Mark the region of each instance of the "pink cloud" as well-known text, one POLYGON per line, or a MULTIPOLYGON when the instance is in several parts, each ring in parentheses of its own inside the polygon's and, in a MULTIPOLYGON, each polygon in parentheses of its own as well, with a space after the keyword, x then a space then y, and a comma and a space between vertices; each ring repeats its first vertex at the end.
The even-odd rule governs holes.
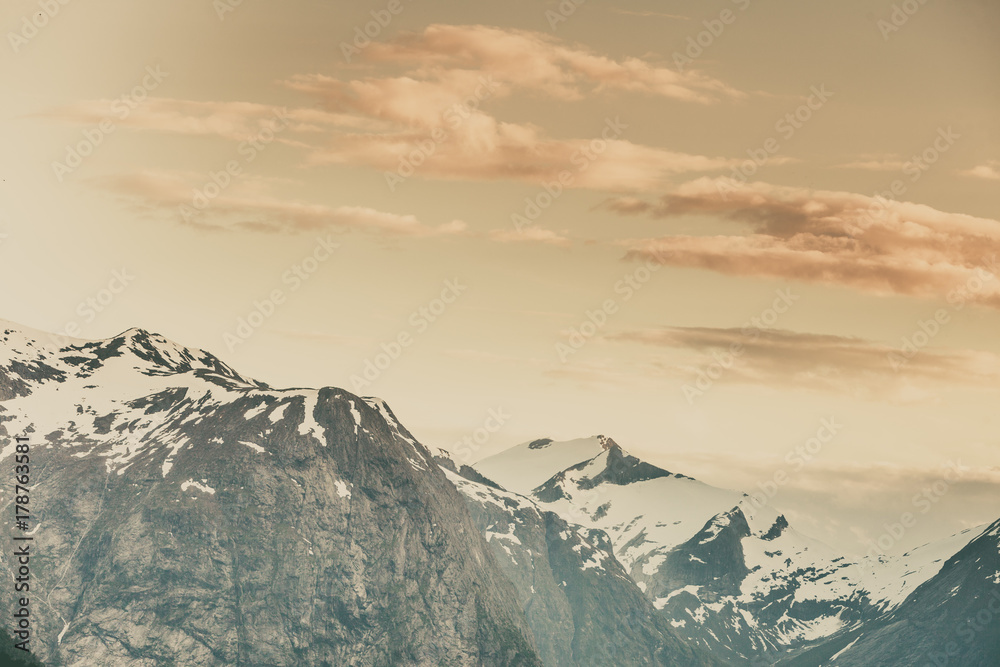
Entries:
POLYGON ((747 225, 752 233, 707 236, 677 235, 631 242, 628 256, 680 266, 703 268, 723 273, 778 278, 844 286, 875 293, 948 298, 1000 307, 1000 281, 992 274, 996 253, 1000 251, 1000 222, 940 211, 924 205, 873 198, 858 194, 783 187, 763 183, 739 184, 729 179, 702 179, 687 183, 657 202, 647 202, 645 206, 635 200, 614 200, 605 206, 624 214, 642 213, 656 217, 687 215, 712 215, 747 225))

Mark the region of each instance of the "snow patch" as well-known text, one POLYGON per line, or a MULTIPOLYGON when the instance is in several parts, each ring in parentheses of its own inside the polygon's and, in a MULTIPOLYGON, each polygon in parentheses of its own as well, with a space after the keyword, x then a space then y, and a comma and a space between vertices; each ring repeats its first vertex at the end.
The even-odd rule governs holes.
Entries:
POLYGON ((340 480, 336 480, 334 484, 339 497, 344 498, 351 498, 351 492, 345 482, 340 480))
POLYGON ((843 649, 835 654, 830 658, 831 663, 838 658, 848 650, 855 644, 860 640, 861 636, 860 636, 854 640, 850 643, 843 649))
POLYGON ((361 424, 361 414, 356 408, 353 400, 349 401, 350 409, 352 415, 355 423, 355 433, 356 435, 361 424))
POLYGON ((286 409, 288 408, 289 403, 283 403, 278 406, 274 408, 268 416, 271 423, 276 423, 280 421, 284 418, 286 409))
POLYGON ((240 443, 250 448, 259 453, 265 453, 267 450, 263 447, 259 445, 250 442, 244 441, 240 441, 240 443))
POLYGON ((268 409, 267 403, 262 403, 262 404, 247 411, 244 415, 244 419, 248 421, 258 416, 264 412, 268 409))
POLYGON ((645 563, 642 566, 642 571, 646 576, 652 576, 657 572, 666 560, 667 556, 664 554, 655 554, 645 563))
POLYGON ((70 622, 66 622, 57 637, 57 644, 61 644, 62 639, 68 630, 70 626, 70 622))
POLYGON ((190 479, 181 484, 181 488, 182 492, 187 491, 187 489, 193 487, 204 493, 211 495, 215 494, 215 489, 205 484, 200 483, 192 479, 190 479))
POLYGON ((323 428, 316 422, 314 413, 318 403, 319 391, 310 391, 302 395, 303 399, 304 414, 302 423, 298 426, 298 433, 301 435, 310 435, 323 446, 327 446, 323 428))

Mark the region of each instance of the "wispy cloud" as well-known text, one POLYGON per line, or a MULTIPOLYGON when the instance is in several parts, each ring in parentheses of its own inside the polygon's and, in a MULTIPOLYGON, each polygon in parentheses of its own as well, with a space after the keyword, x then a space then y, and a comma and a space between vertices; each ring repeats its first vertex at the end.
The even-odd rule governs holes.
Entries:
POLYGON ((495 100, 520 94, 567 103, 624 94, 669 98, 684 103, 707 104, 741 98, 743 94, 720 81, 696 71, 683 72, 637 57, 615 59, 543 33, 483 26, 432 25, 422 30, 372 44, 361 54, 362 63, 335 72, 293 75, 280 83, 287 89, 312 98, 319 105, 283 107, 258 103, 150 98, 116 119, 113 100, 86 100, 42 113, 42 117, 89 126, 108 118, 129 129, 225 139, 241 143, 282 123, 276 141, 303 149, 305 166, 340 164, 367 166, 391 175, 417 166, 416 179, 551 182, 567 172, 573 174, 571 187, 626 192, 658 191, 672 184, 674 175, 725 170, 738 165, 741 160, 692 154, 634 143, 627 135, 628 119, 605 119, 618 129, 597 126, 593 136, 558 138, 533 122, 506 122, 486 111, 495 100))
POLYGON ((964 175, 986 180, 1000 180, 1000 161, 996 160, 989 160, 985 163, 967 170, 959 172, 964 175))
POLYGON ((943 298, 969 286, 963 300, 1000 308, 1000 281, 987 274, 984 281, 984 266, 992 272, 996 254, 1000 251, 1000 222, 961 214, 943 212, 924 205, 875 198, 853 193, 773 186, 765 183, 739 184, 729 179, 703 178, 684 185, 658 201, 646 202, 632 198, 612 200, 604 206, 621 214, 644 214, 659 218, 687 215, 710 215, 745 224, 751 233, 704 236, 679 235, 629 242, 628 257, 688 267, 703 268, 727 274, 787 279, 848 287, 874 293, 943 298))
POLYGON ((847 169, 856 169, 874 171, 900 171, 907 165, 906 161, 895 155, 881 155, 877 156, 863 156, 860 158, 837 166, 847 169))
POLYGON ((898 347, 858 338, 795 332, 783 330, 748 328, 666 327, 622 332, 607 336, 608 340, 686 351, 690 353, 682 362, 659 360, 652 363, 653 372, 693 380, 698 370, 716 362, 717 353, 727 354, 738 345, 740 352, 720 380, 724 382, 765 385, 785 388, 829 391, 866 399, 884 399, 900 403, 932 400, 942 386, 971 385, 989 387, 996 386, 1000 377, 1000 357, 986 352, 937 348, 925 348, 905 359, 898 347))
MULTIPOLYGON (((195 136, 214 136, 236 141, 244 141, 278 125, 291 134, 325 132, 335 128, 375 131, 386 128, 385 123, 369 117, 304 108, 289 109, 281 106, 248 102, 202 101, 150 97, 126 113, 116 110, 115 102, 103 99, 82 101, 35 114, 38 117, 83 125, 96 125, 106 119, 113 121, 116 125, 132 129, 195 136)), ((286 134, 277 135, 277 141, 303 146, 307 144, 294 141, 286 134)))
POLYGON ((418 237, 462 234, 466 229, 465 223, 457 220, 434 227, 424 225, 415 216, 389 213, 362 206, 332 206, 285 200, 267 195, 257 179, 249 179, 213 199, 200 209, 193 204, 193 194, 200 185, 197 174, 144 171, 133 174, 105 177, 94 180, 97 186, 121 197, 139 212, 203 228, 222 230, 287 231, 304 231, 326 229, 366 231, 385 235, 418 237), (187 215, 182 209, 187 206, 187 215))
POLYGON ((682 20, 690 20, 690 17, 682 15, 673 14, 651 11, 636 11, 619 8, 611 8, 610 12, 614 13, 645 18, 664 18, 682 20))
POLYGON ((488 237, 495 241, 503 243, 532 242, 567 247, 571 244, 571 240, 565 235, 565 230, 559 232, 538 227, 528 227, 520 229, 508 229, 492 230, 488 233, 488 237))
POLYGON ((430 25, 421 32, 404 34, 389 42, 374 44, 365 51, 368 60, 407 64, 410 68, 428 72, 447 70, 470 70, 492 75, 504 83, 565 100, 579 100, 593 92, 617 90, 667 97, 689 102, 710 103, 725 98, 739 98, 743 94, 718 80, 696 71, 681 73, 669 67, 656 65, 640 58, 630 57, 618 60, 598 54, 584 47, 567 43, 545 33, 477 25, 464 26, 430 25))

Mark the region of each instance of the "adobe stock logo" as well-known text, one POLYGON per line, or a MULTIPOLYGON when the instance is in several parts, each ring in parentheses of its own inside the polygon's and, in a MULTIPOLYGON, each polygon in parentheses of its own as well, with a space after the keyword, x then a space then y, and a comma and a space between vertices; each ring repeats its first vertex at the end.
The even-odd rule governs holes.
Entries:
POLYGON ((107 136, 115 132, 119 122, 124 121, 149 98, 152 92, 156 90, 169 75, 158 66, 146 66, 142 81, 127 93, 113 101, 110 106, 110 112, 114 115, 103 118, 96 126, 83 130, 83 139, 74 145, 67 145, 65 149, 65 157, 63 162, 56 161, 52 162, 52 168, 58 182, 61 183, 78 168, 103 144, 107 136))

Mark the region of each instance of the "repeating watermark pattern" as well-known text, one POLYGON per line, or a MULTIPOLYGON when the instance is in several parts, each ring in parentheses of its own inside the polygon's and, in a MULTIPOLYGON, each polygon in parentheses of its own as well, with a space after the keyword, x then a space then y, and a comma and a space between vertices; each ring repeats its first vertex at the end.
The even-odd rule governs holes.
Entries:
MULTIPOLYGON (((826 445, 833 441, 840 431, 844 428, 843 424, 837 422, 836 416, 822 419, 819 427, 813 436, 807 439, 804 443, 797 445, 785 455, 784 460, 794 474, 799 472, 820 455, 826 445)), ((780 489, 793 479, 787 470, 781 469, 774 472, 770 478, 756 484, 761 494, 754 493, 748 494, 752 505, 759 509, 768 504, 778 493, 780 489)))
POLYGON ((413 311, 407 319, 410 328, 402 330, 391 340, 380 345, 381 351, 364 360, 362 372, 350 376, 353 392, 357 394, 377 381, 388 368, 402 356, 404 350, 410 347, 419 335, 427 331, 468 288, 457 278, 446 280, 439 296, 413 311))
POLYGON ((224 21, 227 15, 233 12, 243 4, 244 0, 213 0, 212 5, 220 21, 224 21))
POLYGON ((397 186, 409 178, 436 153, 439 146, 447 142, 453 136, 453 132, 470 119, 481 103, 494 96, 500 84, 493 80, 492 75, 478 77, 478 85, 470 96, 450 106, 441 113, 442 122, 449 128, 436 127, 431 130, 430 136, 418 142, 413 149, 401 157, 395 171, 383 173, 390 192, 395 192, 397 186))
POLYGON ((536 195, 525 197, 525 205, 522 211, 512 213, 510 217, 514 227, 518 232, 533 225, 543 213, 564 193, 567 188, 572 187, 578 175, 584 172, 607 151, 610 142, 619 138, 629 126, 617 116, 613 119, 606 118, 600 137, 594 138, 576 150, 570 157, 570 163, 575 169, 567 169, 560 171, 555 180, 543 184, 542 188, 536 195))
POLYGON ((68 338, 79 338, 82 332, 81 323, 88 324, 94 322, 101 313, 105 312, 136 279, 127 268, 112 271, 111 276, 106 285, 93 294, 80 301, 74 312, 80 318, 68 321, 54 333, 50 335, 51 340, 61 347, 71 344, 68 338))
POLYGON ((83 130, 83 139, 74 145, 67 145, 63 162, 55 161, 51 164, 58 183, 62 183, 64 179, 82 165, 85 159, 94 153, 98 147, 104 143, 106 137, 116 131, 119 122, 126 120, 134 110, 147 100, 150 94, 159 87, 170 74, 161 70, 160 66, 147 66, 141 83, 126 94, 113 101, 110 106, 111 115, 103 119, 94 127, 83 130))
POLYGON ((20 28, 17 32, 12 31, 8 32, 8 40, 15 55, 33 39, 56 17, 71 0, 40 0, 36 3, 41 10, 22 17, 20 28))
MULTIPOLYGON (((782 145, 777 137, 772 136, 767 138, 759 147, 747 149, 748 159, 733 168, 728 181, 720 178, 717 182, 717 188, 724 201, 728 200, 728 193, 736 190, 736 184, 743 185, 774 157, 781 150, 782 145)), ((783 141, 788 141, 813 118, 815 112, 819 111, 834 94, 826 88, 825 84, 811 86, 809 95, 805 102, 778 119, 773 127, 783 141)))
POLYGON ((279 307, 287 302, 288 295, 297 291, 318 272, 322 265, 329 260, 340 245, 332 241, 329 236, 316 238, 316 243, 309 253, 282 273, 281 282, 288 289, 276 288, 262 299, 253 301, 251 311, 245 316, 239 317, 233 331, 223 333, 223 340, 230 352, 235 351, 236 347, 250 339, 257 330, 278 311, 279 307))
POLYGON ((453 445, 452 451, 463 463, 470 464, 475 454, 479 451, 489 442, 493 435, 500 431, 505 424, 510 420, 511 415, 507 414, 502 407, 489 409, 487 416, 482 425, 463 437, 453 445))
POLYGON ((570 329, 566 336, 566 340, 555 343, 555 351, 561 363, 565 364, 606 326, 610 317, 618 313, 622 305, 627 302, 650 281, 653 274, 661 268, 661 264, 648 260, 644 265, 637 267, 633 272, 622 277, 613 287, 615 297, 606 299, 594 310, 587 310, 582 321, 570 329))
POLYGON ((404 11, 405 7, 401 0, 389 0, 384 9, 374 10, 370 12, 373 19, 362 26, 355 26, 354 37, 351 42, 340 42, 340 49, 347 63, 351 63, 352 59, 373 43, 391 23, 393 19, 404 11))
MULTIPOLYGON (((729 8, 722 9, 716 18, 704 20, 702 24, 705 29, 688 37, 683 52, 677 51, 673 52, 673 59, 675 66, 679 72, 683 72, 685 68, 703 55, 725 31, 727 27, 736 21, 738 14, 729 8)), ((751 6, 751 0, 731 0, 741 13, 751 6)))
POLYGON ((190 222, 210 207, 212 202, 234 183, 234 179, 242 175, 244 166, 249 165, 270 145, 277 139, 277 135, 289 127, 290 120, 285 109, 275 111, 269 127, 265 127, 253 136, 249 137, 238 146, 237 153, 242 157, 242 161, 235 159, 228 161, 222 170, 209 172, 209 179, 201 186, 194 189, 190 204, 179 204, 179 213, 186 222, 190 222))
POLYGON ((903 28, 909 21, 923 6, 927 4, 928 0, 904 0, 902 3, 894 4, 888 18, 881 18, 877 20, 876 25, 880 32, 884 41, 888 41, 892 34, 903 28))
POLYGON ((544 15, 549 25, 551 30, 555 31, 560 23, 567 21, 570 17, 574 15, 578 8, 585 4, 587 0, 561 0, 558 5, 556 10, 546 10, 544 15))
POLYGON ((918 321, 916 330, 909 335, 902 338, 900 347, 889 352, 887 358, 892 369, 898 372, 907 366, 911 360, 933 340, 952 319, 951 310, 958 311, 962 310, 968 301, 972 299, 984 289, 990 281, 995 279, 996 261, 995 257, 983 260, 984 266, 989 266, 991 271, 979 266, 972 276, 962 285, 952 290, 945 297, 951 308, 937 309, 932 317, 918 321))
POLYGON ((884 532, 877 538, 873 540, 869 539, 865 543, 871 547, 867 555, 873 557, 884 556, 895 547, 908 531, 919 523, 919 515, 927 515, 939 501, 947 494, 954 484, 960 480, 968 469, 959 460, 946 462, 942 478, 926 486, 911 498, 911 505, 918 513, 907 511, 902 513, 896 521, 883 524, 884 532))
POLYGON ((963 656, 962 644, 952 638, 956 636, 963 641, 966 646, 971 646, 978 635, 987 630, 991 629, 995 632, 994 624, 1000 617, 1000 589, 992 588, 986 594, 986 601, 974 615, 957 624, 950 636, 945 636, 940 633, 940 626, 911 621, 922 631, 933 635, 941 642, 940 650, 927 652, 927 657, 930 662, 925 663, 925 667, 948 667, 952 665, 963 667, 969 663, 961 660, 963 656))
MULTIPOLYGON (((939 127, 934 142, 918 154, 913 155, 902 167, 902 173, 909 178, 910 183, 915 183, 946 153, 950 150, 961 136, 949 126, 945 128, 939 127)), ((854 233, 863 231, 886 216, 889 210, 889 203, 896 200, 907 192, 909 185, 902 179, 895 179, 889 186, 887 190, 880 191, 873 194, 873 202, 865 211, 854 233)))
MULTIPOLYGON (((712 352, 713 361, 697 372, 697 378, 693 384, 688 383, 682 387, 682 391, 689 405, 693 405, 696 398, 702 396, 734 366, 739 358, 747 351, 744 342, 737 341, 730 344, 729 349, 722 351, 716 350, 712 352)), ((800 297, 792 293, 790 288, 776 290, 776 297, 769 308, 765 309, 757 316, 750 319, 741 329, 741 335, 752 342, 760 337, 762 330, 773 327, 780 317, 788 311, 800 297)))

